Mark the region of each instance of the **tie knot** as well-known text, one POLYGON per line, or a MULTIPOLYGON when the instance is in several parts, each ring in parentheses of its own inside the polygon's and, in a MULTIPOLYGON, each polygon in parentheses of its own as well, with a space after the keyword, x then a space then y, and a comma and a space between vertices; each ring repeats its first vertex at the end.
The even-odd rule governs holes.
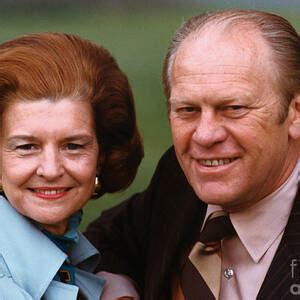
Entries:
POLYGON ((207 250, 203 249, 207 252, 213 252, 218 250, 220 243, 225 237, 229 237, 235 235, 236 233, 228 214, 224 211, 216 211, 211 214, 207 219, 201 232, 199 236, 199 241, 206 246, 207 250))

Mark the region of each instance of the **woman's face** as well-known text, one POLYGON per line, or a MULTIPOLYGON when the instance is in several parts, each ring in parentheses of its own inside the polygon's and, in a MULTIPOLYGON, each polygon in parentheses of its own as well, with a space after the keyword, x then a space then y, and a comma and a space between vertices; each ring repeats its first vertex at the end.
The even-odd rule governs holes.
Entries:
POLYGON ((95 133, 91 107, 88 102, 66 98, 55 102, 45 99, 37 101, 17 101, 12 103, 4 113, 0 147, 0 178, 3 189, 8 199, 17 211, 42 225, 47 230, 56 234, 63 234, 66 230, 68 219, 71 215, 84 206, 94 189, 98 155, 99 150, 95 133))

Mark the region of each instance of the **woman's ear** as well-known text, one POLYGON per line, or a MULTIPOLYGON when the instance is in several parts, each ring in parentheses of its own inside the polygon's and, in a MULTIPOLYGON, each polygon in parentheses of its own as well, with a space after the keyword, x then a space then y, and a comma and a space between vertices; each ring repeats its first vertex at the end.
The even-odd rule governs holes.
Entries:
POLYGON ((289 113, 288 117, 290 120, 289 131, 289 135, 292 139, 296 140, 300 140, 300 94, 297 94, 292 100, 289 106, 289 113))

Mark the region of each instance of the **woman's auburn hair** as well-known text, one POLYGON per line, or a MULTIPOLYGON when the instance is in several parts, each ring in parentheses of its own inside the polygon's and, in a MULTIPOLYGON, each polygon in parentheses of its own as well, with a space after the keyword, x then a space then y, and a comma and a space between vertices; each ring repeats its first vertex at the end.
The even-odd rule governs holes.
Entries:
POLYGON ((95 129, 99 146, 98 170, 97 174, 101 183, 101 194, 118 191, 127 187, 133 180, 143 156, 143 148, 141 138, 137 128, 133 95, 127 78, 118 66, 115 60, 107 50, 89 41, 72 34, 58 33, 41 33, 26 35, 0 44, 0 118, 5 112, 6 107, 15 101, 32 101, 46 99, 57 101, 67 97, 76 101, 81 100, 90 102, 92 107, 95 129))

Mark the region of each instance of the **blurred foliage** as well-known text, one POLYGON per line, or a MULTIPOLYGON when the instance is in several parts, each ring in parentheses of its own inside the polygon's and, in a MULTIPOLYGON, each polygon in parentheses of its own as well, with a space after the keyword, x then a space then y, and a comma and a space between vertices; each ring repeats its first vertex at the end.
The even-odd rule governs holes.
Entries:
MULTIPOLYGON (((110 50, 118 62, 123 71, 127 74, 132 86, 135 97, 138 122, 144 140, 145 152, 145 157, 142 163, 135 181, 130 188, 123 192, 112 195, 105 195, 101 199, 90 201, 84 209, 85 213, 82 225, 82 229, 104 209, 123 200, 135 192, 141 191, 147 186, 159 158, 164 151, 171 145, 171 141, 161 81, 161 69, 163 60, 170 38, 181 23, 191 16, 208 9, 200 5, 187 7, 171 5, 172 1, 166 2, 164 6, 158 5, 135 6, 124 5, 116 6, 112 9, 106 5, 99 5, 106 2, 87 1, 85 6, 74 4, 81 1, 27 1, 21 2, 8 0, 0 3, 0 42, 28 33, 49 31, 73 33, 102 45, 110 50)), ((288 10, 281 14, 286 17, 297 27, 299 23, 296 10, 288 10)))
POLYGON ((142 190, 148 183, 158 160, 164 150, 168 148, 171 143, 165 106, 165 100, 163 94, 161 82, 161 68, 163 59, 169 40, 175 29, 183 20, 183 16, 190 16, 192 11, 185 12, 176 10, 144 9, 137 8, 129 10, 115 9, 117 10, 102 9, 98 6, 93 9, 89 7, 72 8, 56 7, 51 6, 46 9, 39 7, 18 7, 14 9, 2 9, 0 13, 0 42, 13 38, 19 35, 35 32, 42 32, 49 31, 73 33, 102 45, 108 49, 117 60, 121 68, 127 75, 131 83, 135 98, 138 123, 144 141, 145 155, 136 179, 130 188, 123 192, 112 195, 105 195, 101 199, 90 201, 86 207, 82 224, 82 229, 91 220, 98 216, 102 209, 110 206, 124 199, 135 192, 142 190))

